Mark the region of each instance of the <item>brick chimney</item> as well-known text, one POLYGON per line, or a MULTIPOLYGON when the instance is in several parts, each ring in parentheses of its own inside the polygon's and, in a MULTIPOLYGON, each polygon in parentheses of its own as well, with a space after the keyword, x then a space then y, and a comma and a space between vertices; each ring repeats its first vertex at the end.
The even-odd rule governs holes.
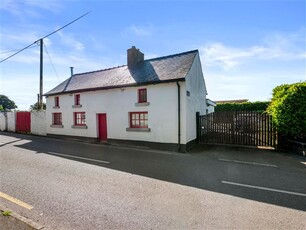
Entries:
POLYGON ((137 47, 133 46, 131 48, 127 50, 127 64, 129 68, 134 66, 138 63, 144 61, 144 54, 137 49, 135 48, 137 47))

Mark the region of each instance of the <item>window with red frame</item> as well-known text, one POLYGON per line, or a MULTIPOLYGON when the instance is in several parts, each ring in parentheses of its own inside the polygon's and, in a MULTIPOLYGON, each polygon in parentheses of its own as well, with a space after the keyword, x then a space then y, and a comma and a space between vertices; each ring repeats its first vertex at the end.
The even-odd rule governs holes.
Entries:
POLYGON ((75 97, 75 105, 80 105, 80 94, 76 94, 75 97))
POLYGON ((59 98, 57 95, 54 99, 54 105, 55 107, 59 107, 59 98))
POLYGON ((145 88, 141 89, 138 89, 138 103, 146 103, 147 101, 147 89, 145 88))
POLYGON ((86 125, 86 119, 85 112, 75 112, 74 115, 74 125, 80 125, 78 126, 86 125))
POLYGON ((62 113, 53 113, 52 116, 52 124, 55 125, 62 125, 62 113))
POLYGON ((148 112, 130 112, 130 127, 133 128, 148 128, 148 112))

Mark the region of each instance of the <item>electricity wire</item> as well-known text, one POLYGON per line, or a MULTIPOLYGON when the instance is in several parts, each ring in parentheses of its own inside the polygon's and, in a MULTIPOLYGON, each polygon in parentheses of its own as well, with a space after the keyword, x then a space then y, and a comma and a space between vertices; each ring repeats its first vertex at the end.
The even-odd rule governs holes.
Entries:
MULTIPOLYGON (((14 49, 16 50, 11 50, 0 52, 0 56, 2 54, 15 52, 21 50, 19 49, 14 49)), ((36 48, 34 47, 28 47, 31 48, 36 48)))
POLYGON ((61 82, 58 74, 52 61, 51 56, 50 56, 46 46, 45 45, 44 43, 43 46, 44 44, 44 48, 49 58, 52 65, 54 71, 59 81, 60 82, 61 82))
POLYGON ((36 44, 41 40, 50 36, 62 29, 70 25, 76 21, 80 19, 90 13, 90 11, 88 11, 88 12, 82 15, 76 19, 67 24, 60 28, 56 30, 41 38, 27 46, 21 49, 15 53, 0 61, 0 63, 1 63, 16 55, 26 49, 30 47, 35 44, 36 44))
POLYGON ((37 42, 33 42, 33 43, 21 49, 17 52, 2 60, 0 62, 1 63, 16 55, 26 49, 30 47, 36 43, 37 42))

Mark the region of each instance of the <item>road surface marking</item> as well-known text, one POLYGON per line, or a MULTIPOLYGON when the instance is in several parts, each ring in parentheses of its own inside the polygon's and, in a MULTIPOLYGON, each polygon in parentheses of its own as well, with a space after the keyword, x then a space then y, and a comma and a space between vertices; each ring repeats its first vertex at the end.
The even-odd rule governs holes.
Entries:
POLYGON ((63 154, 51 152, 49 152, 49 154, 61 156, 72 158, 85 160, 90 161, 102 163, 107 164, 108 164, 111 162, 99 160, 93 159, 82 157, 75 156, 63 154))
POLYGON ((284 193, 293 195, 302 196, 306 197, 306 194, 294 192, 283 190, 274 189, 265 187, 249 185, 247 184, 243 184, 237 183, 226 181, 221 181, 222 183, 227 184, 239 186, 245 187, 258 189, 263 190, 275 192, 284 193))
POLYGON ((34 207, 22 201, 8 195, 4 193, 0 192, 0 197, 1 197, 16 204, 29 210, 30 210, 34 207))
POLYGON ((253 162, 249 162, 234 160, 232 160, 220 158, 217 160, 228 162, 230 162, 244 164, 248 164, 261 166, 272 167, 277 167, 275 168, 279 167, 277 165, 267 164, 257 163, 253 162))

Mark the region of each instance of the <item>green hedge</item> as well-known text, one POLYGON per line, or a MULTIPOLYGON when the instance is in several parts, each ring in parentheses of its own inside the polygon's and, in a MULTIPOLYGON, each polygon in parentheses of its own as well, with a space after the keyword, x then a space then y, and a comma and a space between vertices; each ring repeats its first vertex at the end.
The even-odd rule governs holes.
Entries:
POLYGON ((306 140, 306 82, 299 82, 301 83, 290 84, 286 84, 278 86, 273 89, 273 97, 271 102, 267 110, 268 113, 272 115, 272 118, 278 132, 289 137, 297 139, 301 139, 306 140))
POLYGON ((270 102, 246 102, 242 103, 229 103, 219 104, 215 107, 215 111, 234 111, 245 110, 250 111, 265 112, 270 102))

